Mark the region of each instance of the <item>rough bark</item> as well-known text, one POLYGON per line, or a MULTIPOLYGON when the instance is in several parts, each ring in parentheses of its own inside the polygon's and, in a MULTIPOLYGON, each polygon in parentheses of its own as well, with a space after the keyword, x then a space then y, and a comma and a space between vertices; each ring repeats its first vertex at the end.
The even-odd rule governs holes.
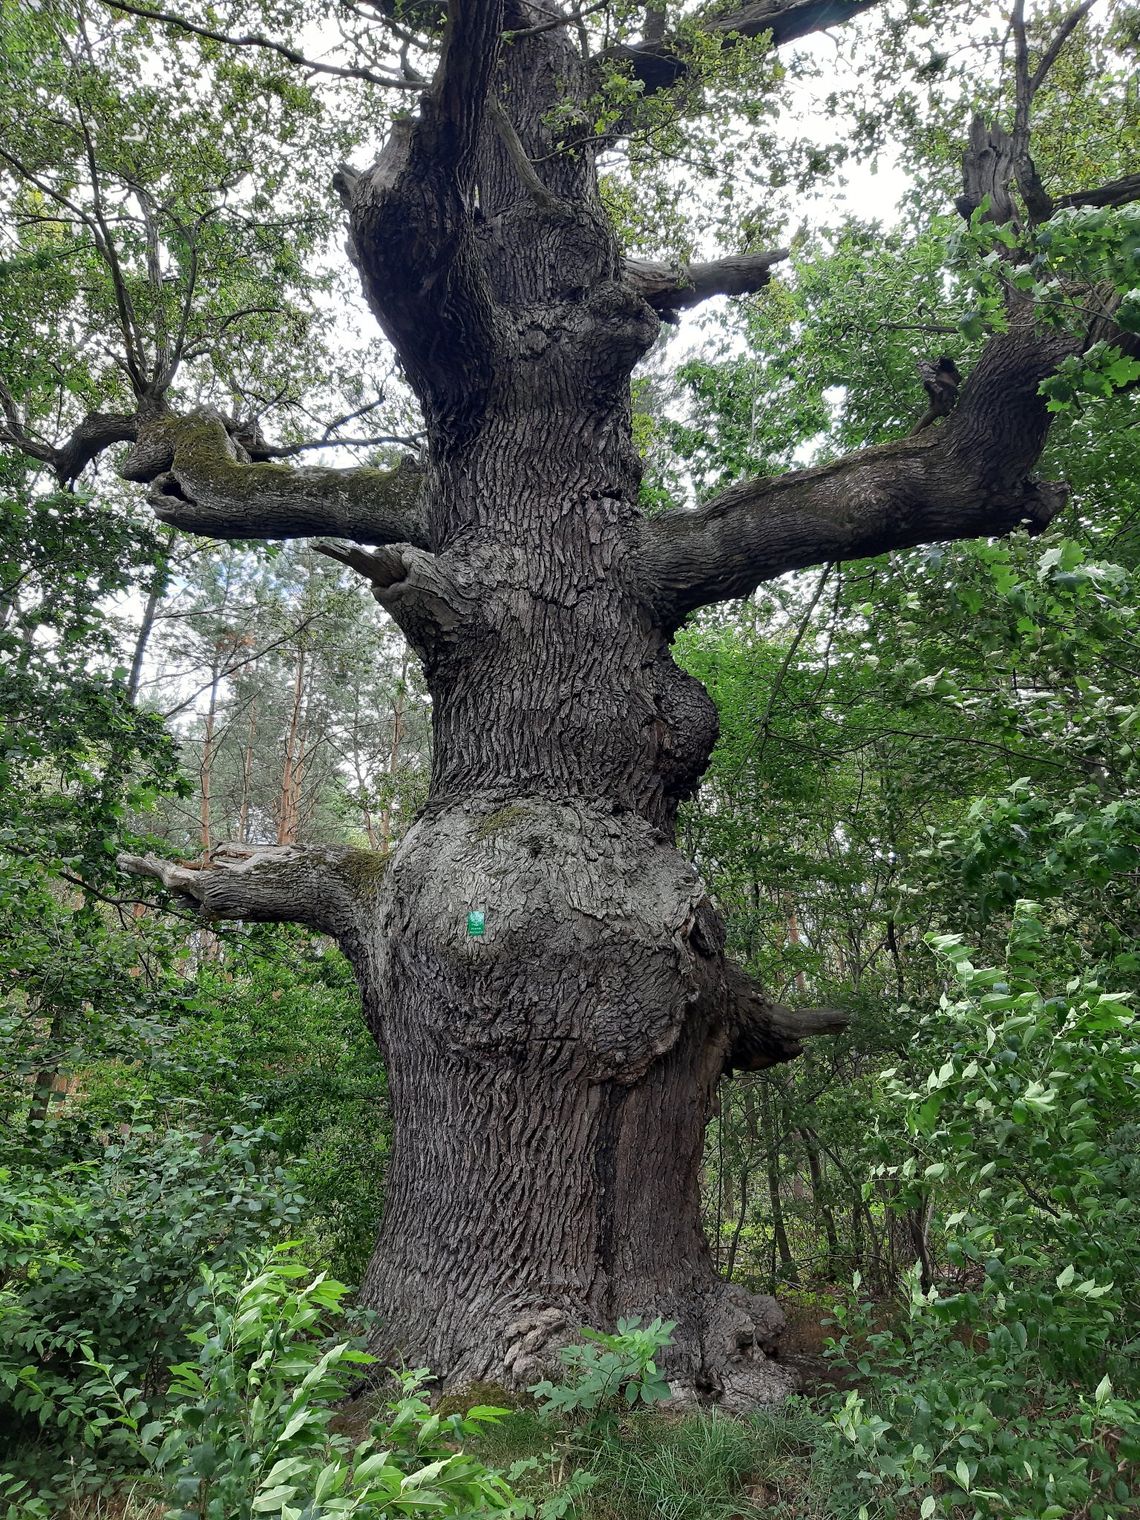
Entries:
MULTIPOLYGON (((638 1312, 678 1321, 667 1369, 677 1388, 739 1407, 780 1397, 790 1381, 768 1358, 782 1319, 773 1302, 717 1281, 698 1220, 703 1132, 724 1070, 760 1069, 797 1055, 806 1036, 840 1027, 842 1014, 776 1008, 725 958, 723 928, 695 873, 672 846, 677 805, 695 789, 717 735, 716 711, 702 687, 673 664, 669 639, 686 612, 793 568, 1050 520, 1065 492, 1030 479, 1049 424, 1037 386, 1073 346, 1022 321, 986 349, 951 417, 919 434, 817 469, 736 486, 700 509, 643 522, 637 508, 641 469, 631 435, 629 376, 667 313, 714 290, 759 288, 775 255, 676 271, 626 262, 600 203, 592 147, 558 141, 558 107, 590 96, 596 76, 546 10, 519 1, 467 0, 451 9, 440 68, 417 113, 397 123, 375 166, 338 175, 364 291, 422 404, 428 445, 420 473, 308 471, 245 461, 217 419, 155 424, 130 469, 156 484, 159 515, 193 531, 240 538, 318 532, 363 543, 320 546, 366 577, 421 659, 433 698, 434 766, 427 808, 382 869, 368 852, 263 848, 218 855, 201 872, 145 859, 127 863, 222 917, 300 920, 336 937, 353 963, 388 1070, 396 1133, 382 1233, 362 1291, 381 1317, 374 1347, 383 1358, 430 1365, 446 1384, 532 1381, 577 1326, 638 1312)), ((757 5, 709 23, 722 34, 813 30, 865 7, 798 0, 757 5)), ((622 54, 637 77, 673 82, 688 64, 661 41, 622 54)))
POLYGON ((236 919, 258 922, 296 922, 338 939, 344 946, 354 946, 368 937, 384 867, 383 859, 372 852, 333 846, 283 846, 227 844, 214 850, 208 860, 199 865, 178 864, 152 856, 120 855, 118 864, 128 873, 157 880, 170 891, 194 903, 205 920, 236 919))
POLYGON ((679 311, 718 295, 737 295, 754 293, 769 283, 773 265, 789 257, 789 249, 778 249, 766 253, 741 256, 677 267, 663 264, 630 260, 625 261, 625 276, 646 302, 667 321, 674 319, 679 311))

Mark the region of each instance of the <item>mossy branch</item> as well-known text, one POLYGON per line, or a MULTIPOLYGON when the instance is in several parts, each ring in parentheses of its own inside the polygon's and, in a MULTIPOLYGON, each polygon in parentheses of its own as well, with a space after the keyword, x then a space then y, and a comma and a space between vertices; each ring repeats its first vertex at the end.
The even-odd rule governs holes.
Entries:
POLYGON ((183 530, 219 539, 276 539, 328 534, 378 546, 397 541, 426 547, 429 533, 421 501, 422 472, 410 459, 392 469, 304 467, 246 460, 217 413, 202 412, 181 418, 165 415, 140 427, 138 441, 119 471, 126 479, 151 483, 151 501, 159 519, 183 530))
POLYGON ((255 922, 292 922, 302 924, 338 939, 351 938, 386 868, 386 857, 372 851, 330 846, 246 846, 231 844, 218 847, 204 863, 179 864, 153 856, 119 855, 119 867, 128 874, 155 879, 172 892, 194 903, 205 920, 234 919, 255 922))

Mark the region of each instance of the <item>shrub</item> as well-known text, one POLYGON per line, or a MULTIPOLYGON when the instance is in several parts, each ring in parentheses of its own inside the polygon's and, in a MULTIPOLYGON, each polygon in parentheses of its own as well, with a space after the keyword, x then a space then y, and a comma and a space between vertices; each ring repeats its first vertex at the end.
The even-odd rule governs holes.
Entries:
POLYGON ((560 1384, 544 1379, 530 1388, 543 1415, 550 1418, 572 1415, 597 1416, 621 1406, 650 1405, 670 1398, 669 1386, 657 1370, 655 1354, 670 1343, 674 1322, 656 1319, 644 1328, 637 1317, 619 1320, 616 1333, 609 1334, 586 1328, 579 1332, 587 1344, 565 1346, 557 1355, 570 1376, 560 1384))
POLYGON ((59 1448, 97 1447, 108 1431, 102 1393, 92 1386, 88 1359, 116 1366, 152 1402, 158 1403, 169 1363, 185 1353, 184 1327, 201 1292, 201 1263, 216 1268, 270 1236, 284 1234, 298 1217, 301 1201, 286 1174, 271 1163, 272 1135, 240 1127, 218 1137, 174 1129, 160 1136, 138 1131, 97 1149, 94 1159, 51 1167, 59 1158, 45 1138, 41 1151, 26 1146, 18 1168, 5 1174, 0 1186, 0 1453, 14 1468, 59 1467, 59 1448))
POLYGON ((1048 961, 1048 942, 1036 907, 1020 902, 1003 969, 977 969, 956 936, 930 940, 957 984, 927 1021, 934 1028, 945 1059, 917 1088, 886 1072, 877 1126, 877 1176, 894 1180, 899 1207, 934 1225, 944 1241, 944 1264, 927 1255, 927 1284, 912 1272, 905 1314, 885 1329, 871 1304, 841 1305, 835 1353, 863 1382, 836 1410, 837 1431, 858 1454, 870 1492, 887 1514, 982 1515, 994 1510, 1052 1520, 1078 1512, 1095 1520, 1113 1520, 1133 1511, 1140 1464, 1140 1335, 1134 1289, 1140 1231, 1134 1115, 1140 1048, 1137 1019, 1122 997, 1079 975, 1057 990, 1041 990, 1036 978, 1048 961))
POLYGON ((427 1374, 421 1369, 399 1375, 400 1392, 358 1445, 330 1430, 335 1401, 344 1396, 349 1380, 374 1359, 347 1340, 329 1341, 324 1335, 341 1313, 346 1287, 320 1274, 314 1278, 286 1245, 254 1257, 244 1278, 204 1268, 195 1329, 189 1335, 198 1355, 172 1369, 171 1407, 157 1420, 120 1368, 98 1366, 118 1423, 172 1505, 168 1520, 251 1520, 252 1516, 297 1520, 326 1517, 407 1515, 426 1510, 441 1516, 522 1515, 505 1480, 456 1446, 501 1412, 479 1406, 462 1415, 433 1415, 422 1393, 427 1374))

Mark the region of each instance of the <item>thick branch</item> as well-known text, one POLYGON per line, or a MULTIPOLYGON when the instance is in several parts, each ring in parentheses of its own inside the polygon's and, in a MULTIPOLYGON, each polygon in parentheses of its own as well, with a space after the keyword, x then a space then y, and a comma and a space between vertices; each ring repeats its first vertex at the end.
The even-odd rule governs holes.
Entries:
POLYGON ((1084 0, 1064 18, 1057 32, 1043 54, 1032 78, 1029 82, 1029 92, 1031 100, 1040 88, 1072 32, 1096 2, 1096 0, 1084 0))
POLYGON ((1066 502, 1067 489, 1028 478, 1044 444, 1050 419, 1038 385, 1077 344, 1065 335, 1039 335, 1028 325, 992 339, 963 392, 958 408, 945 423, 904 439, 862 451, 818 468, 740 483, 695 511, 676 511, 648 521, 642 526, 646 596, 667 626, 700 605, 749 594, 761 581, 814 564, 860 558, 923 543, 1006 533, 1027 521, 1033 530, 1043 528, 1066 502))
MULTIPOLYGON (((743 40, 770 34, 774 47, 843 23, 880 0, 759 0, 738 10, 702 19, 702 30, 728 48, 743 40)), ((680 83, 688 74, 692 60, 691 46, 685 37, 665 36, 611 48, 599 55, 598 62, 603 67, 615 65, 627 67, 632 77, 642 82, 646 95, 680 83)))
POLYGON ((1058 196, 1055 201, 1055 209, 1086 206, 1097 207, 1114 207, 1132 203, 1140 199, 1140 174, 1132 174, 1100 186, 1058 196))
POLYGON ((163 417, 141 429, 138 444, 120 469, 126 479, 152 482, 151 501, 160 519, 186 531, 221 539, 284 538, 329 534, 369 544, 404 542, 425 546, 429 539, 421 503, 421 473, 411 464, 388 470, 361 467, 342 469, 244 462, 218 415, 202 413, 186 418, 163 417))
POLYGON ((754 293, 770 282, 772 266, 788 257, 789 249, 778 249, 754 255, 744 255, 681 267, 626 259, 625 268, 627 277, 641 296, 667 320, 681 310, 717 295, 737 295, 754 293))
POLYGON ((181 865, 152 856, 119 855, 119 867, 130 875, 154 878, 169 890, 194 903, 205 919, 236 919, 254 922, 297 922, 339 939, 352 936, 383 873, 383 857, 373 852, 333 846, 252 846, 224 845, 204 865, 181 865))
POLYGON ((69 484, 81 474, 84 468, 106 449, 120 442, 133 442, 137 436, 139 424, 137 414, 97 413, 90 414, 79 423, 62 445, 55 448, 52 465, 62 484, 69 484))
POLYGON ((52 444, 32 436, 10 389, 0 380, 0 412, 4 413, 0 427, 0 443, 8 444, 28 457, 48 465, 61 485, 68 486, 80 475, 85 467, 105 449, 119 442, 135 441, 139 421, 135 414, 93 412, 83 419, 62 443, 52 444))
POLYGON ((837 1008, 801 1009, 772 1003, 740 967, 727 961, 726 968, 729 997, 729 1024, 733 1037, 726 1060, 726 1073, 761 1070, 794 1059, 803 1053, 803 1041, 814 1036, 841 1032, 849 1024, 849 1015, 837 1008))
POLYGON ((502 29, 502 0, 456 0, 450 8, 440 65, 417 117, 395 122, 376 164, 363 175, 342 167, 334 181, 351 218, 350 254, 360 271, 365 293, 383 329, 394 344, 427 413, 455 421, 479 416, 491 381, 495 310, 474 241, 475 209, 474 177, 478 146, 502 29))
POLYGON ((429 669, 434 661, 441 640, 459 638, 474 640, 481 623, 479 585, 466 575, 461 582, 450 573, 456 566, 448 556, 429 553, 406 543, 388 545, 373 553, 353 547, 321 543, 314 544, 315 550, 351 568, 370 582, 374 598, 392 617, 429 669))

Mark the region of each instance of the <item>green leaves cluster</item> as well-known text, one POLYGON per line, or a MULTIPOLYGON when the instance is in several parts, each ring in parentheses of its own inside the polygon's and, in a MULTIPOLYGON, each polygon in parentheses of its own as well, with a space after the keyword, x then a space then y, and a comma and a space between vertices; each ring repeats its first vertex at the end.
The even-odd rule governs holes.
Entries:
POLYGON ((34 1130, 22 1146, 7 1146, 11 1161, 0 1191, 0 1462, 30 1482, 58 1473, 62 1452, 75 1457, 73 1482, 97 1482, 96 1462, 114 1464, 117 1423, 100 1384, 91 1380, 92 1358, 112 1366, 158 1409, 162 1407, 167 1365, 186 1349, 185 1326, 202 1295, 201 1268, 218 1269, 261 1241, 296 1227, 302 1203, 291 1178, 272 1161, 273 1138, 261 1130, 237 1129, 227 1134, 173 1129, 156 1135, 144 1124, 93 1147, 73 1124, 69 1131, 34 1130))
MULTIPOLYGON (((133 412, 144 391, 152 400, 172 390, 183 404, 209 403, 260 415, 271 405, 286 408, 287 426, 312 428, 299 409, 343 388, 360 400, 358 376, 343 362, 334 335, 334 301, 346 297, 345 277, 328 256, 340 220, 327 169, 348 154, 354 139, 353 110, 369 92, 351 81, 330 98, 270 52, 232 48, 85 0, 59 0, 34 8, 7 1, 0 9, 0 218, 0 372, 34 435, 56 438, 93 409, 133 412)), ((294 7, 276 17, 241 5, 228 8, 230 23, 253 33, 275 24, 304 26, 294 7)))
POLYGON ((885 1073, 874 1126, 880 1158, 872 1174, 895 1180, 894 1204, 935 1222, 943 1233, 948 1275, 925 1292, 913 1277, 907 1317, 884 1329, 871 1304, 841 1306, 836 1354, 862 1377, 836 1414, 838 1430, 860 1455, 866 1482, 886 1514, 906 1513, 921 1495, 923 1515, 981 1516, 1001 1511, 1059 1520, 1079 1508, 1099 1520, 1127 1513, 1140 1463, 1140 1310, 1134 1291, 1140 1220, 1136 1199, 1137 1018, 1125 998, 1080 975, 1060 989, 1039 984, 1051 966, 1047 930, 1035 905, 1020 903, 1003 967, 980 970, 956 935, 931 940, 954 982, 921 1026, 945 1058, 917 1089, 896 1072, 885 1073))
POLYGON ((427 1377, 423 1369, 399 1375, 400 1392, 360 1442, 332 1432, 329 1425, 350 1381, 375 1360, 349 1340, 331 1337, 333 1322, 342 1317, 346 1286, 306 1268, 287 1245, 253 1256, 244 1277, 205 1270, 191 1341, 198 1354, 172 1368, 169 1411, 158 1418, 119 1367, 91 1362, 116 1407, 119 1427, 169 1503, 171 1520, 229 1520, 246 1515, 293 1520, 356 1516, 400 1516, 424 1513, 470 1517, 519 1514, 505 1481, 457 1446, 503 1412, 481 1407, 446 1417, 431 1414, 422 1392, 427 1377))

